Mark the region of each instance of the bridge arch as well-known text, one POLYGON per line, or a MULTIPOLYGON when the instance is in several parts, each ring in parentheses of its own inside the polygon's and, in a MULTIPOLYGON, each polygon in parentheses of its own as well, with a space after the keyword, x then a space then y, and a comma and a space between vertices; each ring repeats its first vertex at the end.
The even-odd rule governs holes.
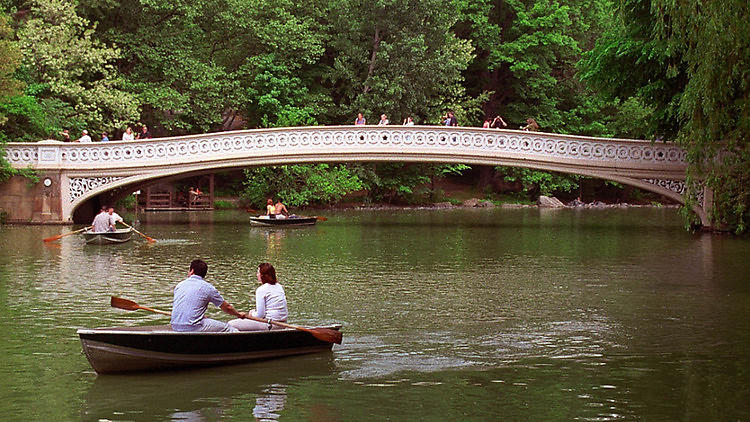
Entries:
MULTIPOLYGON (((353 162, 394 162, 455 163, 520 167, 589 176, 633 186, 660 194, 684 204, 686 153, 677 145, 645 141, 587 137, 536 132, 458 127, 424 126, 330 126, 263 129, 217 133, 129 142, 75 144, 46 141, 36 144, 9 144, 8 157, 13 165, 19 167, 30 165, 41 171, 47 170, 60 172, 64 176, 61 185, 63 218, 70 220, 75 209, 91 198, 114 189, 146 183, 152 180, 211 171, 283 164, 353 162)), ((694 209, 705 225, 707 221, 703 206, 694 209)))

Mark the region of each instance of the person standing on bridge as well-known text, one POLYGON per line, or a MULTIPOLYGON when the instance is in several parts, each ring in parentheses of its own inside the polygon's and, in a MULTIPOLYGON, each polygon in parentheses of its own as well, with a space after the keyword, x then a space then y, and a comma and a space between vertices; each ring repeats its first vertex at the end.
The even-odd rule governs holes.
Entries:
POLYGON ((502 127, 507 127, 507 123, 504 121, 500 115, 497 115, 493 120, 490 126, 490 127, 499 129, 502 127))
POLYGON ((408 116, 404 121, 403 125, 409 126, 413 126, 414 124, 414 122, 411 116, 408 116))
POLYGON ((146 125, 143 125, 141 134, 140 132, 136 138, 137 139, 141 140, 144 139, 151 139, 152 137, 151 133, 146 125))
POLYGON ((525 131, 538 131, 540 127, 539 126, 535 120, 535 119, 531 118, 527 118, 526 122, 527 124, 526 126, 522 126, 521 129, 525 131))
POLYGON ((82 132, 82 136, 77 140, 77 142, 84 143, 91 143, 92 141, 91 137, 89 135, 87 130, 83 130, 82 132))
POLYGON ((378 125, 388 125, 389 123, 389 121, 386 114, 381 114, 381 117, 379 123, 378 121, 378 125))
POLYGON ((366 125, 366 119, 364 118, 362 113, 358 113, 357 117, 355 120, 354 125, 366 125))
POLYGON ((133 141, 134 139, 134 134, 131 128, 132 127, 127 127, 125 131, 122 136, 122 140, 125 141, 133 141))

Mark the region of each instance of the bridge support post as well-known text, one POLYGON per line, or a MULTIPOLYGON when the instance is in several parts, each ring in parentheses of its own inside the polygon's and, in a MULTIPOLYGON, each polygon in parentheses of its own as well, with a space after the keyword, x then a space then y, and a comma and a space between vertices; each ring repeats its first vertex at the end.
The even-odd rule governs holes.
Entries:
POLYGON ((15 176, 0 185, 0 211, 7 213, 7 223, 44 224, 61 224, 65 223, 63 216, 61 186, 61 176, 59 172, 47 172, 39 174, 39 182, 33 184, 30 179, 19 176, 15 176))
POLYGON ((715 228, 713 223, 710 217, 710 213, 713 208, 714 196, 712 189, 704 185, 703 188, 703 196, 702 200, 701 207, 703 211, 700 215, 701 221, 702 226, 706 229, 711 230, 715 228))

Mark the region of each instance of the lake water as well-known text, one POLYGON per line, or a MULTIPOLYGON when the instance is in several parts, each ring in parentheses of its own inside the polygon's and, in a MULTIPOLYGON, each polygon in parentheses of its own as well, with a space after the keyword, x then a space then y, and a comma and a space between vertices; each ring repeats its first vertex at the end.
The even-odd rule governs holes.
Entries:
MULTIPOLYGON (((89 246, 75 235, 47 245, 40 240, 72 229, 58 226, 0 226, 0 315, 3 321, 0 348, 0 420, 165 421, 271 420, 306 421, 682 420, 701 421, 750 420, 750 242, 747 238, 684 232, 675 208, 592 210, 482 209, 326 212, 329 220, 307 228, 267 229, 249 227, 246 214, 238 212, 141 214, 139 229, 159 241, 151 245, 139 239, 119 246, 89 246), (146 306, 170 310, 172 287, 185 277, 190 260, 199 257, 209 262, 208 278, 234 306, 244 310, 254 306, 255 267, 264 260, 274 264, 289 301, 290 322, 298 325, 343 324, 344 342, 331 352, 234 366, 176 372, 119 376, 97 376, 89 366, 75 332, 80 328, 168 323, 168 318, 143 311, 129 312, 109 307, 110 295, 132 299, 146 306)), ((212 306, 209 317, 230 319, 212 306)))

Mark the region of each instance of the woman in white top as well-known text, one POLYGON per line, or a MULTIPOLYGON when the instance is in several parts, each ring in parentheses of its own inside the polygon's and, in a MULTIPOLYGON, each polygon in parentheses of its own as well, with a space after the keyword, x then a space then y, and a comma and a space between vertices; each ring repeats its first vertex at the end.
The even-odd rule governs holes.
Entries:
POLYGON ((123 133, 122 138, 123 141, 133 141, 134 139, 134 135, 132 131, 131 127, 127 127, 125 132, 123 133))
MULTIPOLYGON (((283 322, 286 322, 288 314, 287 304, 283 287, 277 281, 274 267, 269 263, 263 263, 259 265, 256 275, 260 286, 256 290, 255 294, 256 298, 256 309, 249 312, 253 317, 283 322)), ((267 330, 280 327, 248 319, 236 319, 228 322, 228 324, 242 331, 267 330)))

